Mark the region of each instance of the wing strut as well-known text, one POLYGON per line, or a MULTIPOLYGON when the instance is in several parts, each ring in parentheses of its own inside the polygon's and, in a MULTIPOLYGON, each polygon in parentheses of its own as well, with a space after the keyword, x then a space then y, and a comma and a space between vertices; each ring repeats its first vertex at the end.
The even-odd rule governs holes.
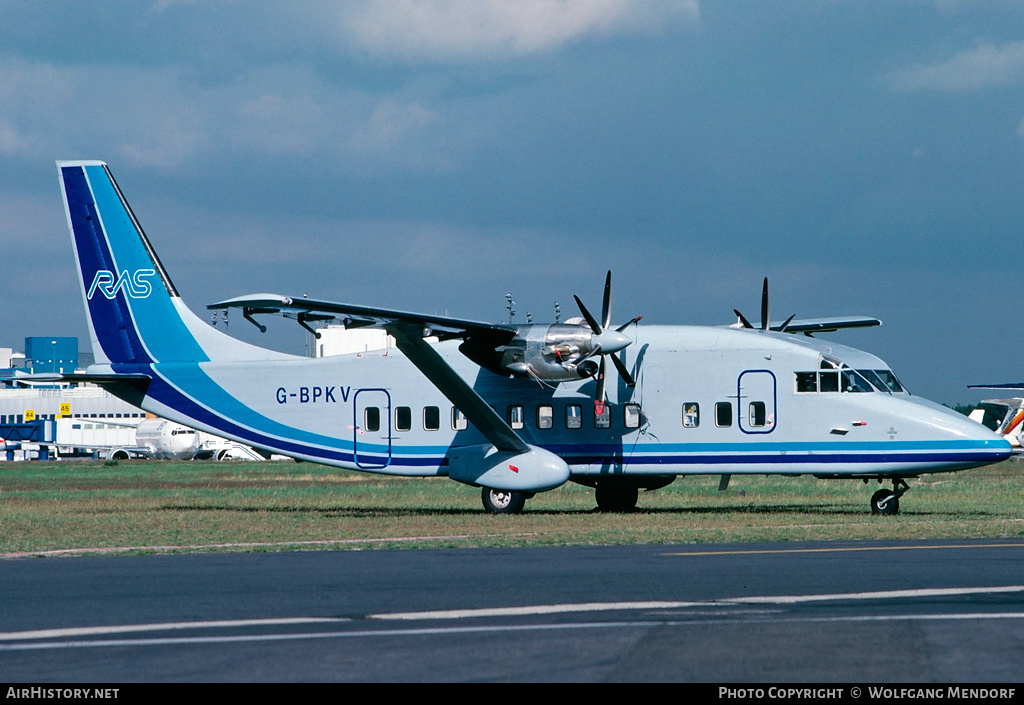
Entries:
POLYGON ((384 325, 385 330, 395 338, 398 347, 406 356, 468 419, 500 452, 526 453, 530 448, 493 408, 461 377, 460 377, 422 337, 423 327, 395 321, 384 325))

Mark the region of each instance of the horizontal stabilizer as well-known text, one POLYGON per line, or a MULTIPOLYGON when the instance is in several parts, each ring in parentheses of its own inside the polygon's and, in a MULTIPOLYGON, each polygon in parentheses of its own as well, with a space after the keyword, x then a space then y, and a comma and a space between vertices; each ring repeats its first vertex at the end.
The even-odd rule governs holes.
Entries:
POLYGON ((146 384, 152 380, 150 375, 139 373, 86 373, 26 373, 15 370, 15 376, 10 380, 16 383, 31 384, 76 383, 90 383, 100 385, 104 383, 128 383, 137 382, 141 384, 146 384))

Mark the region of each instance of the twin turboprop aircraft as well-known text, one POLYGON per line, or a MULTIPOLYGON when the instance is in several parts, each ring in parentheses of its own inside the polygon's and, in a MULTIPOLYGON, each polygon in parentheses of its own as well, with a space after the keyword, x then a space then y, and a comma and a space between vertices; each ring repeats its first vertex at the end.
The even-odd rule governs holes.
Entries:
POLYGON ((69 228, 74 245, 96 363, 72 379, 95 382, 153 414, 274 453, 354 470, 406 476, 443 476, 480 489, 485 509, 494 513, 516 513, 531 496, 571 481, 594 487, 599 509, 619 512, 635 508, 639 491, 662 488, 681 475, 717 475, 723 490, 733 474, 759 474, 892 481, 892 489, 881 489, 870 499, 873 513, 895 514, 909 477, 981 466, 1009 458, 1011 446, 991 431, 950 410, 910 395, 883 361, 868 353, 808 337, 810 333, 879 324, 874 318, 847 318, 769 323, 766 281, 760 328, 739 315, 733 327, 640 326, 638 317, 613 328, 608 275, 600 321, 577 299, 584 321, 550 325, 495 324, 269 294, 249 295, 214 304, 210 308, 240 308, 246 318, 275 313, 309 322, 339 317, 347 327, 381 326, 396 339, 399 350, 311 359, 284 354, 241 342, 215 330, 187 309, 104 162, 57 162, 69 228))

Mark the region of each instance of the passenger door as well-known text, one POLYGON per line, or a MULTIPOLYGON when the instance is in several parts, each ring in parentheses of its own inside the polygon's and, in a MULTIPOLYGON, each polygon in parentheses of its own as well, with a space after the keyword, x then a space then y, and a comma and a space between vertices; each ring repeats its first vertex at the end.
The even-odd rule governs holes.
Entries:
POLYGON ((776 378, 770 370, 748 370, 740 374, 738 380, 738 421, 741 431, 750 434, 762 434, 771 433, 777 425, 776 412, 777 401, 776 390, 776 378))
POLYGON ((391 402, 389 393, 383 389, 362 389, 356 391, 353 400, 353 447, 354 461, 358 467, 366 469, 378 469, 388 466, 391 461, 391 402))

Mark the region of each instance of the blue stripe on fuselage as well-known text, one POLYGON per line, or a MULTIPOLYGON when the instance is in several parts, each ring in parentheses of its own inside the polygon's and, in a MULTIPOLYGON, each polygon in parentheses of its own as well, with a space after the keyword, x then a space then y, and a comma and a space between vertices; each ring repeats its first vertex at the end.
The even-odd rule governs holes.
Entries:
MULTIPOLYGON (((938 464, 995 462, 1009 456, 1000 439, 989 441, 898 441, 849 444, 849 450, 839 452, 833 443, 814 442, 700 444, 660 446, 660 452, 649 452, 636 448, 632 454, 624 454, 623 447, 605 444, 541 445, 572 464, 599 464, 609 462, 630 466, 693 467, 699 465, 747 465, 753 467, 805 466, 810 464, 866 466, 899 463, 911 468, 938 464)), ((198 364, 180 364, 122 368, 118 371, 156 373, 147 394, 163 405, 174 408, 219 433, 268 450, 299 454, 334 464, 352 464, 353 458, 351 442, 344 438, 313 433, 285 425, 256 412, 232 396, 204 372, 198 364)), ((394 467, 443 467, 448 445, 403 446, 394 444, 390 465, 394 467)), ((387 453, 371 453, 372 446, 360 444, 360 456, 366 459, 388 457, 387 453)))
MULTIPOLYGON (((173 374, 167 375, 167 366, 148 366, 141 371, 154 375, 147 391, 147 396, 219 433, 259 447, 286 453, 306 455, 335 463, 352 461, 352 453, 342 449, 350 444, 341 439, 309 433, 285 425, 258 414, 233 398, 202 372, 198 365, 174 365, 173 374), (195 399, 216 400, 215 413, 195 399), (231 409, 245 410, 244 419, 227 417, 231 409), (196 398, 180 390, 179 386, 202 392, 196 398), (188 383, 181 386, 186 377, 188 383)), ((136 368, 121 367, 118 372, 140 371, 136 368)))

